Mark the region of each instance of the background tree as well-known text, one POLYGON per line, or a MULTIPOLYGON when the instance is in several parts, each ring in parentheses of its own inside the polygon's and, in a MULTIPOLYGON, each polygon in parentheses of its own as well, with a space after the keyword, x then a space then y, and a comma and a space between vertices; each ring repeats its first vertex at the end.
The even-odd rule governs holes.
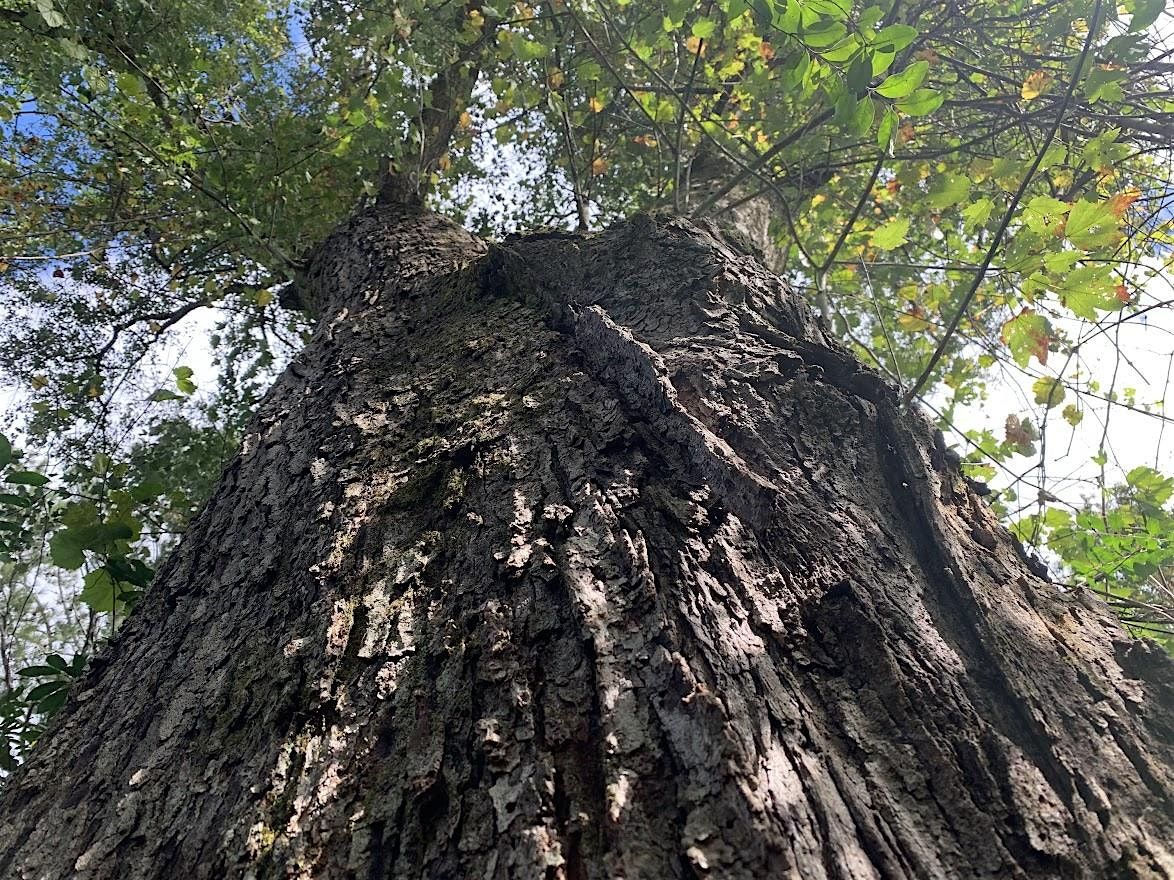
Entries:
POLYGON ((1151 466, 1132 467, 1113 487, 1102 437, 1099 484, 1087 499, 1057 496, 1045 445, 1049 423, 1079 425, 1091 402, 1109 398, 1114 409, 1146 407, 1081 360, 1092 342, 1165 307, 1158 285, 1145 280, 1169 259, 1170 63, 1157 31, 1163 3, 1048 2, 848 6, 833 2, 666 4, 589 3, 349 4, 66 4, 49 1, 0 9, 6 44, 0 112, 4 133, 3 294, 11 315, 0 357, 19 390, 11 402, 19 433, 42 460, 11 465, 17 490, 0 498, 10 513, 4 646, 11 742, 17 753, 64 697, 64 685, 140 596, 155 563, 207 495, 270 376, 305 340, 309 326, 294 305, 314 248, 339 221, 379 194, 382 168, 399 172, 391 178, 486 236, 535 227, 596 228, 638 210, 666 209, 721 223, 811 299, 832 330, 951 431, 959 409, 985 395, 993 367, 1029 371, 1038 412, 1008 412, 1005 434, 951 433, 973 476, 997 482, 996 506, 1028 541, 1045 541, 1072 581, 1109 595, 1136 630, 1169 638, 1169 478, 1151 466), (193 327, 207 328, 217 387, 200 395, 180 348, 193 327), (52 492, 37 484, 36 469, 53 474, 52 492), (37 645, 50 656, 27 667, 37 645))

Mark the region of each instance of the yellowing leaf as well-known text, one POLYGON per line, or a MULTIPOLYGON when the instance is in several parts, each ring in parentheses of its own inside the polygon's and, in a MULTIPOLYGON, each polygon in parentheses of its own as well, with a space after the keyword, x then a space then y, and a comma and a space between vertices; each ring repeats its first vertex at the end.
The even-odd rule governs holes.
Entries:
POLYGON ((1024 81, 1021 88, 1021 97, 1028 101, 1033 100, 1043 94, 1051 84, 1053 78, 1048 72, 1041 70, 1037 70, 1028 75, 1024 81))
POLYGON ((1051 377, 1042 377, 1033 383, 1032 388, 1036 403, 1043 405, 1049 409, 1059 404, 1064 400, 1066 392, 1059 380, 1051 377))
POLYGON ((1108 201, 1108 206, 1110 211, 1119 219, 1123 216, 1126 211, 1141 195, 1140 191, 1136 189, 1131 189, 1113 196, 1108 201))
POLYGON ((896 320, 899 326, 904 330, 908 332, 915 333, 926 330, 930 325, 923 316, 924 311, 918 304, 911 304, 907 310, 899 313, 896 320))
POLYGON ((686 48, 691 55, 705 54, 705 47, 702 39, 696 36, 688 36, 685 41, 686 48))
POLYGON ((598 98, 593 96, 588 99, 588 105, 591 112, 596 113, 602 112, 604 108, 604 103, 598 98))
POLYGON ((466 111, 462 111, 458 119, 458 126, 462 129, 467 129, 471 126, 472 122, 471 116, 467 110, 466 111))
POLYGON ((590 168, 591 174, 596 176, 604 174, 609 169, 609 164, 607 160, 601 157, 597 157, 592 162, 590 168))
POLYGON ((1000 339, 1008 346, 1015 361, 1021 366, 1026 367, 1031 356, 1035 356, 1041 365, 1046 365, 1052 333, 1051 323, 1044 317, 1035 313, 1033 309, 1025 308, 1018 314, 1003 324, 1000 339))
POLYGON ((40 390, 48 386, 49 382, 46 376, 40 374, 36 374, 31 377, 30 384, 34 390, 40 390))

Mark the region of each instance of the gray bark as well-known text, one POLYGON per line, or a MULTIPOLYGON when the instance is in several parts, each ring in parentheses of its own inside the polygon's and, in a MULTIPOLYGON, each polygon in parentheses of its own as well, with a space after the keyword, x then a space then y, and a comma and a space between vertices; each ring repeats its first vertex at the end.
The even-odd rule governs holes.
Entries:
POLYGON ((303 296, 320 317, 316 336, 276 384, 212 499, 139 607, 77 688, 53 728, 0 794, 0 876, 18 878, 804 878, 1149 878, 1174 876, 1174 666, 1151 646, 1128 637, 1102 604, 1047 583, 973 494, 920 416, 900 414, 893 390, 835 345, 780 282, 706 226, 642 216, 604 234, 516 238, 490 248, 433 216, 381 207, 358 216, 321 246, 303 296))

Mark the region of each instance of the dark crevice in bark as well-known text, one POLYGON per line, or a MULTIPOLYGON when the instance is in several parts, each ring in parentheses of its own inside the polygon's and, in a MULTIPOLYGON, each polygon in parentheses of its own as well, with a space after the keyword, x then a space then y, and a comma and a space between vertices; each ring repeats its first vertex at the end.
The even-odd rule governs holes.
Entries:
MULTIPOLYGON (((1031 709, 1004 675, 1004 665, 991 651, 978 625, 984 612, 971 600, 971 593, 958 568, 965 562, 946 553, 942 540, 942 531, 933 513, 927 511, 922 499, 928 476, 923 465, 915 461, 907 448, 908 434, 891 430, 892 417, 884 412, 882 422, 886 429, 879 436, 878 453, 888 464, 890 495, 904 516, 913 551, 930 583, 938 583, 935 621, 939 633, 951 641, 959 655, 966 658, 968 674, 979 690, 970 697, 979 700, 980 717, 1026 753, 1071 810, 1078 795, 1090 802, 1078 776, 1074 777, 1056 757, 1048 732, 1031 714, 1031 709)), ((1080 835, 1081 831, 1070 826, 1070 830, 1080 835)))

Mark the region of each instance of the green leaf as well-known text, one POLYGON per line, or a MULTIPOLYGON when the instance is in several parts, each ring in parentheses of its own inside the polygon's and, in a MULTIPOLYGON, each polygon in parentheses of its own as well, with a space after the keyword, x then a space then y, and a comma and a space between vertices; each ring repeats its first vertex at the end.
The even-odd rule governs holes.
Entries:
POLYGON ((0 468, 6 467, 12 461, 12 447, 10 442, 4 434, 0 434, 0 468))
POLYGON ((812 12, 842 20, 846 19, 849 5, 839 0, 801 0, 801 4, 806 12, 808 9, 812 12))
POLYGON ((994 207, 994 202, 986 196, 972 203, 962 210, 962 215, 967 228, 972 230, 986 223, 990 217, 994 207))
POLYGON ((866 96, 857 100, 851 92, 845 92, 837 101, 835 107, 835 119, 850 135, 861 136, 871 128, 874 116, 874 105, 872 99, 866 96))
POLYGON ((759 28, 765 30, 771 26, 775 13, 775 5, 773 0, 753 0, 752 7, 754 16, 759 28))
POLYGON ((1116 102, 1123 100, 1124 92, 1122 85, 1128 77, 1126 70, 1102 67, 1098 67, 1090 71, 1082 86, 1084 93, 1090 104, 1094 104, 1101 100, 1116 102))
POLYGON ((1080 252, 1071 250, 1062 250, 1048 253, 1043 256, 1043 262, 1048 272, 1058 276, 1064 275, 1072 270, 1081 258, 1080 252))
POLYGON ((32 503, 31 497, 10 493, 0 493, 0 504, 23 509, 28 509, 32 503))
MULTIPOLYGON (((575 68, 579 79, 584 82, 594 82, 600 80, 604 74, 602 68, 598 63, 588 60, 581 63, 575 68)), ((648 57, 651 57, 652 47, 648 45, 648 57)), ((633 47, 638 50, 640 47, 633 47)))
MULTIPOLYGON (((853 66, 860 64, 863 68, 866 78, 865 83, 871 76, 871 61, 863 51, 858 38, 851 34, 840 43, 830 48, 820 50, 820 55, 824 60, 841 65, 852 60, 853 66)), ((853 78, 849 75, 848 80, 850 88, 853 78)))
POLYGON ((890 107, 886 107, 880 124, 878 128, 877 139, 878 146, 882 151, 889 152, 892 144, 892 139, 898 124, 898 114, 890 107))
POLYGON ((12 484, 26 485, 36 487, 43 486, 49 482, 49 478, 39 473, 32 471, 23 470, 11 472, 5 477, 5 482, 12 484))
POLYGON ((523 62, 533 61, 545 57, 550 51, 550 47, 543 43, 522 38, 516 38, 509 41, 509 47, 514 57, 523 62))
POLYGON ((128 97, 136 98, 145 96, 145 91, 142 83, 138 76, 129 72, 123 72, 116 75, 116 83, 118 90, 128 97))
POLYGON ((917 29, 909 25, 897 23, 887 26, 870 39, 871 43, 882 51, 896 53, 912 43, 918 34, 917 29))
POLYGON ((944 101, 944 94, 932 89, 919 89, 906 98, 896 102, 896 106, 901 112, 911 116, 925 116, 937 110, 944 101))
POLYGON ((929 70, 929 62, 923 59, 915 62, 903 70, 886 78, 876 89, 878 94, 893 99, 904 98, 912 94, 924 80, 929 70))
POLYGON ((1064 305, 1076 315, 1090 321, 1097 321, 1099 317, 1098 311, 1115 311, 1121 308, 1123 304, 1112 295, 1106 295, 1095 290, 1083 290, 1078 288, 1067 291, 1063 297, 1064 305))
POLYGON ((1067 404, 1062 411, 1062 416, 1069 425, 1075 427, 1083 420, 1083 412, 1074 404, 1067 404))
POLYGON ((1132 32, 1143 30, 1156 22, 1166 5, 1166 0, 1134 0, 1133 11, 1128 30, 1132 32))
POLYGON ((878 48, 871 52, 871 74, 875 77, 880 75, 886 71, 893 63, 896 59, 896 53, 878 48))
POLYGON ((870 129, 875 117, 875 106, 872 98, 866 95, 857 101, 848 128, 849 133, 858 137, 865 135, 870 129))
POLYGON ((1044 195, 1034 196, 1025 206, 1020 218, 1029 229, 1041 236, 1053 236, 1059 225, 1070 209, 1069 204, 1053 197, 1044 195))
POLYGON ((185 366, 180 366, 173 369, 172 371, 176 379, 176 386, 180 392, 186 395, 194 393, 197 387, 191 379, 193 372, 192 368, 185 366))
POLYGON ((65 19, 60 12, 56 10, 51 0, 36 0, 37 9, 45 23, 51 28, 59 28, 65 25, 65 19))
POLYGON ((861 31, 868 32, 884 18, 885 10, 880 6, 872 6, 863 10, 857 18, 856 25, 861 31))
POLYGON ((160 482, 147 480, 131 488, 130 492, 133 499, 140 503, 149 501, 161 495, 166 491, 166 487, 160 482))
POLYGON ((67 570, 75 570, 81 567, 85 560, 84 549, 78 538, 77 533, 71 529, 66 529, 55 533, 49 541, 50 557, 54 565, 67 570))
POLYGON ((945 172, 934 177, 930 186, 926 202, 933 210, 941 210, 959 203, 967 199, 970 191, 970 179, 964 175, 945 172))
POLYGON ((1094 321, 1098 319, 1098 311, 1116 311, 1124 306, 1125 300, 1119 297, 1116 281, 1110 267, 1102 263, 1091 263, 1074 269, 1053 282, 1065 306, 1078 316, 1087 320, 1094 321))
POLYGON ((45 697, 38 702, 37 707, 37 711, 47 716, 51 716, 58 712, 64 704, 68 694, 67 688, 63 686, 62 688, 45 697))
POLYGON ((1126 475, 1126 482, 1143 499, 1157 505, 1163 505, 1174 493, 1174 478, 1166 477, 1153 468, 1146 466, 1138 466, 1129 471, 1126 475))
POLYGON ((691 30, 692 35, 701 39, 710 39, 713 35, 716 29, 716 22, 711 19, 702 18, 698 20, 692 25, 691 30))
POLYGON ((1065 389, 1058 379, 1050 377, 1042 377, 1034 382, 1032 386, 1035 402, 1050 409, 1056 406, 1064 400, 1066 393, 1065 389))
POLYGON ((732 21, 737 18, 750 8, 749 0, 721 0, 717 7, 725 13, 727 20, 732 21))
POLYGON ((837 44, 847 36, 847 29, 843 24, 837 21, 828 21, 816 27, 803 30, 799 38, 808 46, 814 49, 829 48, 837 44))
POLYGON ((36 703, 48 696, 64 689, 68 687, 67 682, 58 680, 45 682, 36 686, 28 693, 27 698, 30 702, 36 703))
POLYGON ((871 236, 870 241, 873 246, 883 250, 889 250, 899 247, 907 242, 906 234, 910 226, 910 219, 906 217, 896 217, 874 231, 871 236))
POLYGON ((872 75, 872 67, 871 56, 867 53, 862 53, 850 66, 846 75, 846 85, 854 97, 860 98, 866 95, 872 75))
POLYGON ((140 560, 131 558, 110 558, 106 564, 106 568, 117 581, 144 588, 150 585, 155 573, 153 569, 140 560))
POLYGON ((1119 222, 1107 201, 1090 202, 1082 200, 1074 203, 1071 208, 1065 228, 1065 235, 1073 244, 1083 250, 1090 251, 1105 246, 1115 244, 1120 238, 1119 222))
POLYGON ((56 675, 61 671, 51 666, 45 665, 35 665, 18 670, 17 675, 25 677, 42 677, 48 675, 56 675))
POLYGON ((79 595, 80 600, 97 612, 112 612, 116 605, 116 582, 107 569, 99 568, 92 571, 85 576, 83 589, 79 595))

